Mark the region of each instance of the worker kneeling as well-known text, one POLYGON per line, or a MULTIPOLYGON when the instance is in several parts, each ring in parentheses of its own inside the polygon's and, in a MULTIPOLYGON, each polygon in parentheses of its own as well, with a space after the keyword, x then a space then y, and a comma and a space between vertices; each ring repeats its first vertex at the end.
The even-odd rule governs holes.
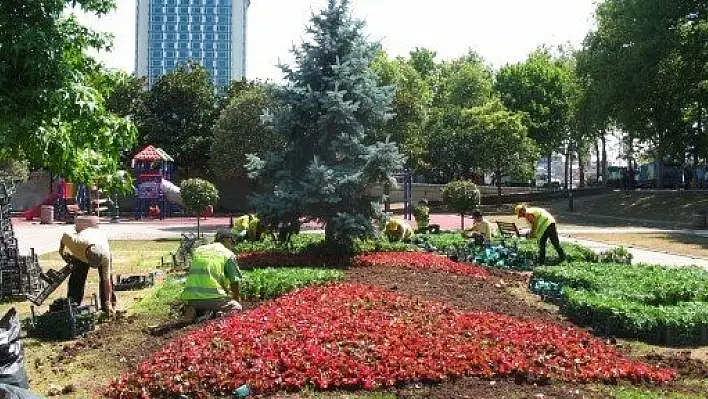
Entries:
POLYGON ((261 240, 266 232, 265 228, 258 217, 258 216, 251 214, 246 214, 235 219, 231 230, 234 238, 234 240, 240 241, 247 240, 253 242, 261 240))
POLYGON ((386 224, 385 233, 389 241, 409 241, 413 238, 414 232, 410 225, 409 225, 404 221, 399 219, 391 218, 386 224))
POLYGON ((200 314, 206 312, 212 312, 229 313, 241 310, 239 284, 242 277, 234 253, 230 250, 235 244, 231 230, 223 229, 216 232, 215 243, 198 247, 192 254, 191 264, 181 298, 186 303, 185 312, 185 321, 195 321, 200 314))

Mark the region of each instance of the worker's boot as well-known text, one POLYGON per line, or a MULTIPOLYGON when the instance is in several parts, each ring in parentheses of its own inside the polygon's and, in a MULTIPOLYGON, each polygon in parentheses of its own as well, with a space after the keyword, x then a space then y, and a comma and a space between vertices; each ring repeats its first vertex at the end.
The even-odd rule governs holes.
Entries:
POLYGON ((190 323, 194 323, 197 317, 197 311, 195 307, 190 305, 184 305, 183 312, 182 320, 185 322, 190 323))

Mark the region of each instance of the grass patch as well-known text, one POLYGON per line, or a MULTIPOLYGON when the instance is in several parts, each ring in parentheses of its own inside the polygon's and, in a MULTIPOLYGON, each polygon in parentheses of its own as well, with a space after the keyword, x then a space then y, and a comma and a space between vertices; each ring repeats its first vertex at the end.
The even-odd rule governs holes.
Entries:
MULTIPOLYGON (((248 271, 244 271, 241 286, 241 295, 244 300, 257 300, 273 298, 284 294, 297 288, 314 285, 319 285, 343 279, 343 273, 338 270, 300 268, 288 268, 276 269, 270 268, 248 271)), ((173 278, 165 279, 163 284, 155 287, 147 297, 136 304, 132 309, 135 314, 156 317, 165 317, 169 316, 171 305, 178 301, 184 287, 184 278, 173 278)))
POLYGON ((638 265, 579 263, 573 263, 551 267, 537 268, 534 273, 534 279, 542 281, 531 285, 539 294, 546 295, 559 301, 562 311, 576 323, 593 327, 598 333, 635 338, 652 343, 682 346, 708 343, 708 272, 700 268, 686 268, 676 269, 653 265, 638 265))
POLYGON ((693 394, 677 392, 653 391, 649 391, 637 388, 623 387, 619 387, 611 390, 610 394, 617 399, 700 399, 705 397, 697 394, 693 394))
MULTIPOLYGON (((573 217, 564 216, 559 219, 577 220, 585 225, 612 226, 636 225, 636 223, 628 223, 627 218, 644 220, 670 224, 688 224, 691 220, 691 216, 696 209, 708 209, 708 196, 703 192, 665 191, 619 191, 603 195, 575 198, 573 217)), ((567 214, 568 204, 567 198, 542 204, 552 213, 567 214)))

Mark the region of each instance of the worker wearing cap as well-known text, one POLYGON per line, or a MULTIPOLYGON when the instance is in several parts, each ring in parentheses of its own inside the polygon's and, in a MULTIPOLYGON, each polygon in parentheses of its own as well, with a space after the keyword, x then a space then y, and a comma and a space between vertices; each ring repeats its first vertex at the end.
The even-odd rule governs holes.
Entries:
POLYGON ((491 222, 486 219, 480 211, 474 211, 472 215, 473 217, 474 223, 472 227, 463 231, 463 236, 476 242, 491 242, 494 231, 494 227, 491 222))
POLYGON ((389 241, 408 241, 412 239, 414 234, 413 229, 405 221, 394 218, 390 218, 386 224, 385 233, 389 241))
POLYGON ((528 234, 528 238, 536 238, 539 242, 539 264, 542 265, 545 263, 546 253, 546 244, 549 239, 556 250, 562 263, 565 259, 565 254, 559 240, 555 218, 549 212, 542 208, 528 206, 521 204, 515 206, 514 212, 518 218, 525 218, 531 226, 531 230, 528 234))
POLYGON ((73 267, 68 282, 68 292, 67 297, 73 302, 80 305, 83 299, 88 272, 91 267, 99 270, 99 295, 102 312, 112 313, 116 302, 111 279, 111 260, 110 247, 106 236, 103 231, 95 227, 91 227, 80 229, 77 224, 75 233, 64 233, 60 241, 59 255, 68 263, 72 263, 73 267))
POLYGON ((185 318, 192 321, 196 318, 198 311, 214 311, 226 313, 241 310, 240 299, 240 290, 239 283, 242 277, 234 253, 228 248, 232 248, 235 244, 231 230, 226 229, 217 231, 214 244, 201 246, 194 250, 189 271, 181 298, 186 304, 185 318))

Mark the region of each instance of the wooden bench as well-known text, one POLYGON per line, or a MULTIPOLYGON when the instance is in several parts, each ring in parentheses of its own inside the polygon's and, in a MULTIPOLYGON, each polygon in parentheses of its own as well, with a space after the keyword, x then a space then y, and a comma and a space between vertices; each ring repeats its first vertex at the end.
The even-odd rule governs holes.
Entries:
POLYGON ((511 222, 505 222, 497 221, 496 223, 498 227, 501 236, 505 238, 509 238, 520 237, 520 233, 515 223, 511 222))

